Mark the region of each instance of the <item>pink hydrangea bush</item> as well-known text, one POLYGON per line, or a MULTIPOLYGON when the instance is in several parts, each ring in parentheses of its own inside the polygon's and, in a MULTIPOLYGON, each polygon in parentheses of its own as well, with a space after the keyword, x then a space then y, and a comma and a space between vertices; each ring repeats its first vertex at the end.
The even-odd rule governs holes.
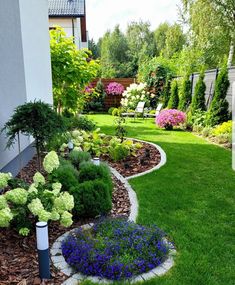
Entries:
POLYGON ((168 130, 173 129, 174 126, 178 126, 181 124, 185 123, 186 119, 186 115, 184 112, 174 109, 167 109, 169 110, 164 110, 160 112, 158 116, 156 118, 156 123, 159 127, 164 128, 168 130))
POLYGON ((120 95, 122 94, 124 90, 124 86, 123 85, 116 82, 111 82, 111 84, 110 82, 106 88, 106 93, 110 95, 120 95))

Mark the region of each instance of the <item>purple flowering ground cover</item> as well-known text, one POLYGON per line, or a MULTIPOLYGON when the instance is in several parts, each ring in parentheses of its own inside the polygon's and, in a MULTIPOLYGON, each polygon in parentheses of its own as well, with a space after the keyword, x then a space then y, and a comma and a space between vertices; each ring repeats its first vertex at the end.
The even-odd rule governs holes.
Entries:
POLYGON ((148 227, 139 225, 121 218, 116 219, 105 219, 100 221, 91 230, 86 230, 78 229, 69 236, 62 244, 62 252, 66 262, 77 270, 77 271, 86 275, 97 276, 113 280, 124 280, 148 271, 156 267, 165 261, 169 252, 168 246, 163 242, 164 232, 155 226, 148 227))

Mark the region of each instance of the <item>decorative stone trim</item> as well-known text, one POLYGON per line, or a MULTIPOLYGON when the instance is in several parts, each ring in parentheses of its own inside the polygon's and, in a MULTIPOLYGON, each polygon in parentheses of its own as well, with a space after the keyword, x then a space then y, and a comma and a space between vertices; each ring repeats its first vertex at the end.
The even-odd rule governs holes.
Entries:
MULTIPOLYGON (((115 283, 111 280, 109 280, 95 276, 86 276, 79 273, 75 273, 72 267, 67 264, 63 256, 61 247, 62 241, 66 239, 70 233, 74 232, 76 228, 60 236, 53 244, 50 251, 51 255, 51 259, 55 267, 61 271, 66 275, 70 277, 61 284, 64 285, 77 285, 79 281, 84 280, 89 280, 95 283, 100 284, 110 284, 115 283)), ((128 220, 131 221, 136 222, 137 217, 138 213, 138 202, 136 194, 128 182, 128 180, 137 177, 144 175, 158 169, 166 163, 166 155, 161 147, 152 143, 140 140, 135 139, 136 141, 148 143, 152 145, 157 148, 161 155, 161 160, 159 164, 151 169, 141 173, 137 174, 124 178, 118 171, 111 167, 110 168, 112 174, 124 184, 128 192, 129 197, 131 205, 130 214, 128 220)), ((131 284, 138 282, 142 282, 150 279, 156 277, 164 275, 174 264, 173 256, 176 254, 176 251, 173 244, 164 239, 164 242, 168 244, 170 248, 169 256, 165 262, 159 266, 146 273, 133 277, 130 281, 131 284)), ((94 224, 91 223, 80 226, 84 229, 90 229, 94 224)))

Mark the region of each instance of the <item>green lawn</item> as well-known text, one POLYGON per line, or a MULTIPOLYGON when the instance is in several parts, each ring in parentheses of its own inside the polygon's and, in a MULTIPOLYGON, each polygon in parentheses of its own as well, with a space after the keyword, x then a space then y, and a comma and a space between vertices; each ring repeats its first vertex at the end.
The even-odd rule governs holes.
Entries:
MULTIPOLYGON (((128 136, 145 140, 158 144, 164 149, 167 155, 167 164, 160 169, 152 173, 129 181, 136 192, 140 206, 139 211, 138 222, 144 224, 156 224, 167 233, 174 242, 178 253, 175 259, 175 265, 165 276, 148 281, 143 284, 180 285, 229 285, 235 284, 235 219, 234 215, 235 209, 235 173, 231 167, 231 152, 220 147, 209 143, 202 139, 190 133, 181 131, 168 131, 157 129, 152 119, 144 120, 140 119, 136 120, 128 119, 127 127, 128 136)), ((114 134, 113 117, 108 115, 90 115, 104 133, 114 134)))

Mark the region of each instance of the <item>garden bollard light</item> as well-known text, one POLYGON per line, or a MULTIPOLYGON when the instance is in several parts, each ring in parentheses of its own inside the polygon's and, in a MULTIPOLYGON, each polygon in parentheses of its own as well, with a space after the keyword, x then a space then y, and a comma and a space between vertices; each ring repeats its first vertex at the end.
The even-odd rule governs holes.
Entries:
POLYGON ((37 222, 36 225, 37 248, 38 252, 39 266, 39 275, 42 280, 45 279, 49 279, 51 278, 50 271, 49 249, 48 232, 48 227, 47 222, 37 222))
POLYGON ((93 158, 93 164, 97 166, 101 165, 100 164, 100 159, 98 157, 94 157, 96 158, 93 158))
POLYGON ((74 147, 74 146, 72 141, 70 141, 68 143, 68 147, 70 153, 73 149, 74 147))

